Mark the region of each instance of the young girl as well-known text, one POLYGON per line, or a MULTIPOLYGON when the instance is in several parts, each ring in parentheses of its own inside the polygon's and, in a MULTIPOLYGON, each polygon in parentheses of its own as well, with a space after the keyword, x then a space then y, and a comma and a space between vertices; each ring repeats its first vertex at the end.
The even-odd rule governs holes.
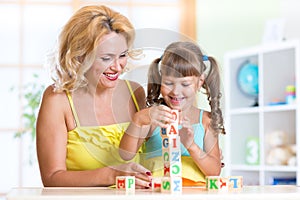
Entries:
POLYGON ((203 55, 199 47, 195 44, 191 42, 176 42, 169 45, 162 56, 153 61, 149 69, 148 78, 148 86, 147 103, 150 107, 140 111, 135 114, 131 123, 123 137, 120 143, 120 154, 123 159, 127 160, 133 157, 144 141, 146 141, 143 147, 145 152, 144 156, 143 165, 148 169, 152 170, 153 176, 163 176, 162 147, 162 139, 160 133, 161 127, 166 128, 169 123, 173 122, 171 110, 178 110, 180 119, 179 122, 179 134, 181 142, 181 153, 183 185, 205 185, 205 176, 210 176, 219 175, 221 170, 221 160, 218 139, 219 134, 225 134, 221 109, 220 108, 220 78, 218 66, 214 58, 203 55), (211 112, 204 111, 194 106, 196 95, 201 88, 205 89, 211 109, 211 112))

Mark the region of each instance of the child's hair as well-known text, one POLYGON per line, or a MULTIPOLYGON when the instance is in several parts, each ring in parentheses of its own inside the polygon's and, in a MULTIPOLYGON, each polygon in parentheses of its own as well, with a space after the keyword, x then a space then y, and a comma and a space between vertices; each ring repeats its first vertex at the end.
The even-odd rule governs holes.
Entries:
POLYGON ((50 61, 54 72, 52 78, 54 81, 55 91, 75 90, 76 88, 87 86, 87 81, 84 75, 87 70, 92 66, 96 56, 96 50, 103 36, 113 32, 123 35, 126 39, 128 47, 132 45, 135 35, 134 27, 126 17, 119 13, 103 5, 93 5, 80 8, 70 19, 64 27, 59 37, 59 43, 58 52, 54 52, 54 55, 50 55, 50 61))
POLYGON ((166 49, 161 57, 156 59, 151 63, 148 74, 147 99, 147 105, 151 106, 155 104, 165 104, 164 100, 160 97, 161 77, 163 75, 171 75, 177 77, 195 76, 199 77, 204 73, 205 80, 202 86, 205 89, 208 101, 211 108, 211 122, 210 127, 217 133, 221 133, 225 134, 222 113, 220 107, 220 100, 221 96, 220 87, 220 80, 219 67, 216 61, 213 57, 207 56, 202 53, 198 45, 191 42, 174 42, 169 45, 166 49))

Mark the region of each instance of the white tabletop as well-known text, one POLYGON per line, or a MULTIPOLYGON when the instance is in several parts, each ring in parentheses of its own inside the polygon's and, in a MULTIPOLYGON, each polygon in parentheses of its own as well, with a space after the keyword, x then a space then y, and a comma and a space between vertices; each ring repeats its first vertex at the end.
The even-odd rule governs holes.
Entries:
POLYGON ((203 188, 195 187, 185 187, 181 194, 175 194, 152 192, 151 189, 136 189, 134 193, 128 193, 111 188, 101 187, 84 187, 76 188, 72 187, 66 188, 57 187, 49 188, 15 188, 10 191, 6 197, 9 200, 57 200, 61 199, 70 200, 76 200, 80 199, 89 200, 99 199, 112 200, 131 200, 135 199, 144 200, 161 200, 159 199, 168 200, 183 199, 194 200, 207 199, 216 200, 220 199, 224 200, 231 199, 241 200, 246 199, 257 200, 261 199, 274 200, 289 200, 300 199, 300 187, 294 186, 244 186, 240 191, 228 192, 213 192, 207 191, 203 188))

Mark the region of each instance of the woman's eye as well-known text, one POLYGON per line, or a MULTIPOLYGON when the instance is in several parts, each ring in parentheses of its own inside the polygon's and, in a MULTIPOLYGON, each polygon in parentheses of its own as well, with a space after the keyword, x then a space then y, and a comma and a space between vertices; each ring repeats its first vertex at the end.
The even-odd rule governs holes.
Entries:
POLYGON ((113 59, 110 57, 101 57, 101 60, 104 61, 111 61, 113 59))

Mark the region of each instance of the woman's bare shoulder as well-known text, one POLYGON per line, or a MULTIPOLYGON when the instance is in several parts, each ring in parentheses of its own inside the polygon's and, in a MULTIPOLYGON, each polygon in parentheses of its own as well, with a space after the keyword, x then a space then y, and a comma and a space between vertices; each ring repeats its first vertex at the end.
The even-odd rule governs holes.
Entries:
POLYGON ((65 92, 56 92, 53 85, 49 85, 44 91, 42 99, 42 104, 48 104, 46 105, 52 104, 50 105, 55 105, 60 106, 58 105, 65 106, 65 103, 67 103, 67 97, 65 92))
POLYGON ((145 102, 146 97, 145 96, 145 92, 143 86, 137 82, 133 81, 129 81, 131 87, 137 100, 140 107, 141 108, 145 108, 146 106, 145 102))

